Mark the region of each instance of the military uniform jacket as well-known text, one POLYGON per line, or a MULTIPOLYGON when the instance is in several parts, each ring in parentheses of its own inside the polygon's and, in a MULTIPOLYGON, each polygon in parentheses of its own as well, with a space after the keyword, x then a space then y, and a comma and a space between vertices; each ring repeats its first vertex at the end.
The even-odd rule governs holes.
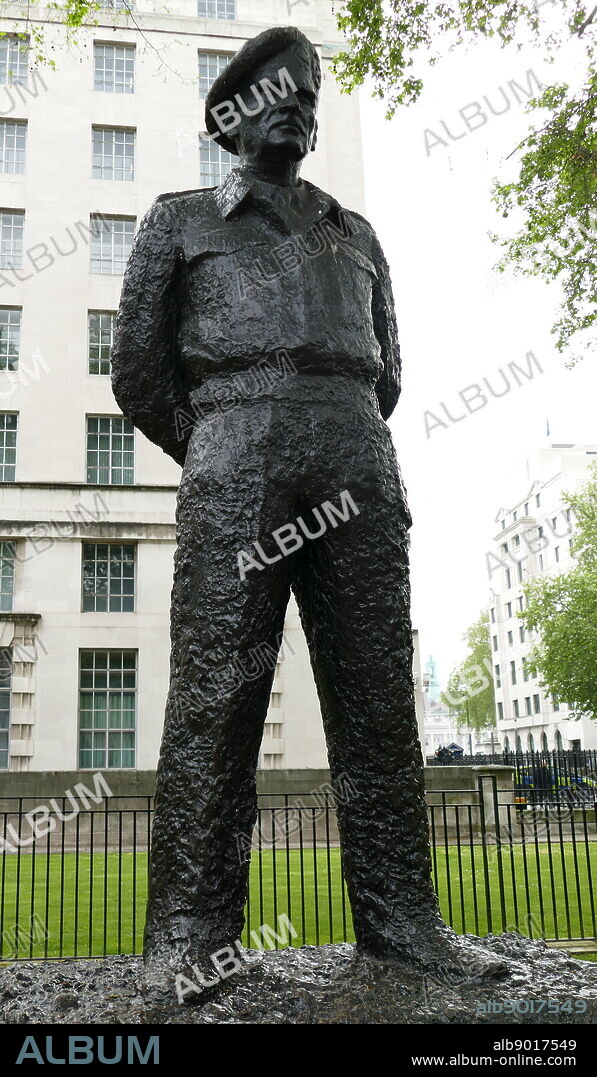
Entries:
POLYGON ((182 465, 192 431, 188 424, 182 437, 176 415, 190 410, 190 394, 212 378, 244 372, 284 351, 299 374, 342 375, 367 379, 374 387, 383 419, 387 419, 395 407, 400 389, 400 365, 397 329, 388 267, 373 229, 361 215, 343 209, 335 199, 303 180, 299 186, 300 216, 286 215, 276 195, 287 191, 253 180, 234 169, 219 187, 164 195, 153 204, 138 229, 126 271, 111 356, 113 392, 123 413, 150 439, 182 465))

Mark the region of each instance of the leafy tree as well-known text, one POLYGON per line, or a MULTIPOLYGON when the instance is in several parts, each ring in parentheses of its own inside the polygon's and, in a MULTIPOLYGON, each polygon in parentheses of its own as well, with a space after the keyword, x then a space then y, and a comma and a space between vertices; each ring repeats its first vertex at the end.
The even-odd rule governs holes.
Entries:
POLYGON ((525 588, 525 609, 519 615, 528 630, 535 634, 535 644, 529 655, 528 664, 533 675, 538 675, 551 694, 568 704, 573 717, 597 716, 597 557, 597 463, 588 484, 575 494, 564 495, 564 501, 574 513, 575 525, 572 549, 576 562, 571 571, 535 578, 525 588))
MULTIPOLYGON (((521 227, 507 238, 491 237, 504 248, 499 270, 510 266, 518 273, 538 276, 548 282, 558 279, 563 297, 553 329, 557 349, 564 351, 573 345, 589 346, 597 317, 596 259, 597 241, 597 73, 595 65, 595 27, 597 23, 597 4, 587 0, 503 0, 344 0, 337 13, 338 24, 347 36, 347 49, 336 57, 335 68, 342 85, 347 92, 372 77, 375 95, 386 99, 388 117, 420 97, 426 66, 435 64, 444 51, 492 38, 503 45, 539 44, 550 59, 573 38, 585 74, 583 87, 573 92, 567 84, 552 85, 528 103, 530 112, 538 115, 528 135, 514 152, 519 155, 518 176, 513 182, 496 182, 492 193, 497 208, 504 218, 515 212, 521 227), (540 9, 548 4, 551 15, 546 21, 540 9)), ((571 363, 579 357, 569 352, 571 363)))
POLYGON ((458 729, 468 727, 477 731, 496 727, 494 689, 492 673, 489 616, 487 611, 483 611, 477 620, 469 628, 463 637, 467 647, 466 659, 450 674, 446 693, 442 693, 441 699, 455 716, 458 729))
MULTIPOLYGON (((75 32, 85 24, 94 25, 97 21, 97 14, 103 11, 105 14, 107 5, 98 0, 20 0, 0 0, 0 17, 7 4, 21 6, 27 19, 24 30, 16 29, 17 34, 23 41, 28 40, 32 60, 36 63, 45 63, 54 68, 57 62, 47 54, 43 23, 36 22, 36 4, 50 13, 53 19, 58 19, 66 28, 70 42, 76 42, 75 32)), ((131 13, 126 7, 118 13, 131 13)), ((2 30, 0 36, 13 31, 2 30)))

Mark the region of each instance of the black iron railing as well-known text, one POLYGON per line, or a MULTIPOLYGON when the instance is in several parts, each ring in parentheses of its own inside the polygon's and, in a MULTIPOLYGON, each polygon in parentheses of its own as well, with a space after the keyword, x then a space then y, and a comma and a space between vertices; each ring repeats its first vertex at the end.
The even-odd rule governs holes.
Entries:
MULTIPOLYGON (((495 774, 479 777, 476 787, 427 792, 434 881, 444 919, 459 932, 519 931, 532 937, 563 941, 580 940, 597 950, 595 881, 597 877, 597 806, 584 800, 533 804, 515 788, 500 789, 495 774)), ((76 808, 61 798, 41 804, 25 798, 3 798, 0 802, 0 834, 3 850, 0 866, 0 959, 5 961, 61 957, 82 957, 141 952, 147 890, 152 798, 118 796, 76 808)), ((239 856, 251 847, 251 870, 243 945, 257 946, 266 929, 278 930, 281 919, 289 926, 287 942, 296 945, 354 940, 340 851, 333 795, 327 791, 302 795, 260 795, 258 819, 253 835, 239 835, 239 856)))
POLYGON ((597 795, 597 750, 506 753, 455 757, 449 758, 446 752, 440 757, 427 757, 427 766, 460 766, 507 765, 515 768, 514 780, 517 786, 529 792, 529 799, 539 802, 559 800, 568 801, 572 795, 576 800, 583 798, 591 805, 597 795))

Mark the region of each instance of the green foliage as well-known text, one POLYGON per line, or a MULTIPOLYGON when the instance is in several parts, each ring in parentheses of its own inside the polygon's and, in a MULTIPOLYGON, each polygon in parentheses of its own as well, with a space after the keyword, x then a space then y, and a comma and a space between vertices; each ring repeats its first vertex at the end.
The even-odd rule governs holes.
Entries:
POLYGON ((455 716, 458 728, 470 727, 477 732, 485 729, 496 728, 493 678, 491 674, 491 644, 488 612, 484 610, 477 620, 469 628, 463 638, 467 647, 466 659, 450 674, 446 693, 441 696, 443 702, 455 716))
MULTIPOLYGON (((43 24, 34 21, 37 14, 35 5, 50 12, 53 18, 57 19, 66 27, 69 43, 76 44, 76 30, 85 25, 95 25, 97 21, 97 13, 107 9, 99 0, 20 0, 0 0, 0 16, 7 5, 21 7, 27 19, 25 31, 9 30, 0 31, 0 37, 8 32, 17 34, 24 42, 29 41, 29 48, 32 62, 36 64, 46 64, 52 68, 56 68, 56 61, 48 55, 43 24)), ((118 14, 126 14, 121 10, 118 14)))
POLYGON ((497 38, 503 45, 511 42, 522 33, 538 35, 540 22, 536 0, 408 0, 345 0, 337 12, 337 24, 347 37, 347 50, 336 56, 334 68, 346 93, 362 84, 367 76, 373 78, 376 95, 387 100, 389 117, 393 115, 398 105, 411 103, 417 100, 423 87, 423 75, 426 65, 436 63, 445 49, 474 42, 480 38, 497 38))
MULTIPOLYGON (((586 72, 583 89, 572 94, 566 84, 547 87, 541 96, 529 102, 528 111, 541 113, 541 120, 516 150, 522 152, 516 181, 495 184, 493 195, 498 211, 506 218, 515 210, 522 221, 519 231, 507 238, 492 237, 505 250, 497 270, 511 266, 518 274, 539 276, 548 283, 557 279, 563 296, 552 331, 557 349, 563 352, 573 346, 590 346, 586 339, 597 321, 596 254, 597 242, 597 75, 594 63, 597 7, 592 0, 455 0, 344 0, 337 13, 338 26, 347 34, 348 48, 336 57, 335 69, 345 93, 371 78, 376 96, 386 99, 388 119, 400 105, 409 105, 420 97, 426 66, 436 63, 444 51, 489 39, 519 47, 531 41, 541 46, 548 59, 573 38, 586 72), (544 19, 543 15, 554 10, 557 18, 544 19)), ((567 352, 570 365, 578 360, 580 353, 567 352)))
POLYGON ((597 716, 597 560, 597 465, 593 465, 590 482, 576 494, 565 496, 564 500, 573 512, 576 522, 572 550, 577 562, 569 572, 545 576, 534 580, 525 587, 526 602, 524 611, 519 614, 527 629, 535 634, 535 644, 529 656, 529 667, 534 675, 538 675, 551 694, 568 704, 573 717, 597 716))
MULTIPOLYGON (((505 253, 498 267, 502 270, 509 264, 521 273, 541 276, 548 281, 559 279, 563 297, 560 316, 553 328, 558 350, 565 350, 576 332, 588 333, 597 322, 597 265, 595 255, 597 248, 597 71, 594 66, 589 69, 587 85, 578 93, 572 96, 567 85, 552 86, 530 103, 532 109, 547 109, 552 115, 542 130, 532 132, 525 140, 519 175, 515 182, 495 185, 492 197, 505 218, 517 207, 524 214, 524 222, 519 232, 513 237, 500 241, 505 253)), ((594 346, 594 338, 587 341, 586 347, 594 346)))

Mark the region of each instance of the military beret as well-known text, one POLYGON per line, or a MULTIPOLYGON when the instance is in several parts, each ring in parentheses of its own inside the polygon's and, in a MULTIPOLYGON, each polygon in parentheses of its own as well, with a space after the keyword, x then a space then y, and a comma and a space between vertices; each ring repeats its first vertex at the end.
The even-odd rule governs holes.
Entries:
POLYGON ((234 96, 251 72, 266 60, 287 48, 293 48, 307 53, 310 57, 314 82, 318 91, 321 84, 321 65, 317 51, 311 41, 295 26, 271 28, 248 40, 234 56, 223 72, 219 75, 212 85, 207 96, 205 106, 205 120, 207 132, 214 137, 214 141, 232 154, 236 153, 235 142, 226 133, 221 131, 212 112, 215 107, 228 101, 234 101, 234 96))

